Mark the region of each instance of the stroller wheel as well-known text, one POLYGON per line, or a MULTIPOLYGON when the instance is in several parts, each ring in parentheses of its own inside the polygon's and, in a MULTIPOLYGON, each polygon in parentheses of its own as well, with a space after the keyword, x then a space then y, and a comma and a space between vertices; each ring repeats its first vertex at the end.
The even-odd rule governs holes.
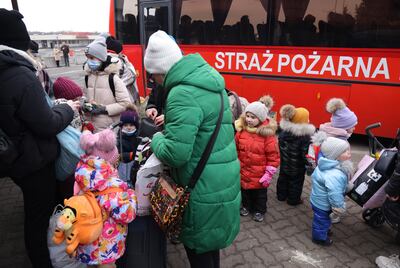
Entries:
POLYGON ((376 208, 372 209, 368 209, 363 212, 362 216, 365 222, 372 227, 376 228, 381 226, 385 221, 384 216, 382 212, 381 208, 376 208))

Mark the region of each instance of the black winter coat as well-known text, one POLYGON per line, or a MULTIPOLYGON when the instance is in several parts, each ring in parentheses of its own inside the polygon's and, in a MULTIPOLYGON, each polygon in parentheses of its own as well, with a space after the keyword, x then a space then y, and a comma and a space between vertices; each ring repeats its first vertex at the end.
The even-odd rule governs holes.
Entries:
POLYGON ((393 197, 400 196, 400 150, 397 154, 397 160, 395 170, 391 177, 390 178, 388 183, 385 188, 385 191, 388 195, 393 197))
POLYGON ((311 136, 315 131, 315 127, 310 124, 296 124, 286 120, 282 119, 280 122, 280 130, 278 138, 279 139, 280 157, 280 173, 282 173, 291 176, 295 176, 299 174, 304 174, 305 170, 306 160, 306 155, 308 151, 308 148, 311 142, 311 136))
POLYGON ((118 145, 118 150, 121 156, 121 161, 125 163, 132 161, 135 157, 136 151, 140 142, 141 142, 141 138, 140 138, 135 135, 129 136, 124 133, 120 131, 119 134, 117 143, 118 145))
POLYGON ((0 127, 9 137, 13 141, 18 151, 18 158, 11 164, 0 163, 0 177, 9 176, 15 179, 19 179, 27 176, 33 172, 37 171, 56 159, 59 152, 59 145, 55 135, 64 130, 72 120, 74 114, 72 109, 66 104, 61 104, 54 107, 50 108, 45 98, 44 90, 35 74, 35 69, 32 64, 32 61, 27 54, 21 51, 15 51, 3 46, 0 50, 0 127))

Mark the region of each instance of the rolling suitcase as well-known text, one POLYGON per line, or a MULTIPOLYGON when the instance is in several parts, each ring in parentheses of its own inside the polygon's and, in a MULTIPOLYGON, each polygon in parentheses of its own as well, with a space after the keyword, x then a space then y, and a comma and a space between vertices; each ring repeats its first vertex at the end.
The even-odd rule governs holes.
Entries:
POLYGON ((128 235, 126 241, 126 249, 124 254, 117 262, 117 268, 130 268, 134 267, 147 268, 166 268, 166 239, 164 234, 152 217, 153 216, 139 216, 128 225, 128 235))

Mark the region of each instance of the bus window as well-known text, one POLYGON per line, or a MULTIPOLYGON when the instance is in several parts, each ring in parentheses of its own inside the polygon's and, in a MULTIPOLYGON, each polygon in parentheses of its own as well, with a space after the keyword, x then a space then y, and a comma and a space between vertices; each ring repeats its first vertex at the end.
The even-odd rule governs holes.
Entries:
POLYGON ((382 47, 400 47, 400 5, 398 1, 394 0, 379 1, 369 0, 327 0, 323 1, 317 0, 275 0, 277 4, 281 6, 278 17, 272 22, 274 30, 273 45, 288 46, 312 46, 335 47, 367 47, 371 48, 382 47))
POLYGON ((170 32, 169 29, 169 15, 168 17, 169 7, 167 6, 161 6, 155 7, 149 6, 145 6, 143 9, 143 31, 144 29, 143 35, 144 33, 143 40, 145 41, 145 45, 147 45, 148 40, 150 36, 150 35, 159 30, 162 30, 168 33, 170 32))
POLYGON ((219 44, 236 45, 265 45, 267 41, 267 20, 268 0, 212 0, 208 1, 200 0, 192 0, 190 1, 182 1, 180 8, 175 8, 175 16, 180 17, 179 24, 175 26, 177 42, 183 44, 204 44, 215 45, 219 44))
POLYGON ((115 14, 116 38, 120 40, 124 44, 139 44, 139 29, 137 20, 138 8, 138 0, 115 0, 115 14))

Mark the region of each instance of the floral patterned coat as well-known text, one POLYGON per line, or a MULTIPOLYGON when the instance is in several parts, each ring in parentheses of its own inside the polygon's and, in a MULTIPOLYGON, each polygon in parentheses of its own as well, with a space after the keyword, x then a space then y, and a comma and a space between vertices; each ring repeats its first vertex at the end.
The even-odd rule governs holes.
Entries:
POLYGON ((102 233, 98 239, 92 243, 87 245, 79 245, 77 249, 77 259, 83 263, 90 265, 94 265, 112 263, 122 256, 125 250, 125 239, 126 241, 128 223, 136 217, 137 199, 133 190, 128 188, 127 184, 118 178, 118 171, 108 162, 98 157, 84 155, 78 164, 75 175, 75 179, 82 191, 90 191, 94 193, 112 188, 118 188, 123 191, 101 194, 96 197, 106 219, 104 222, 102 233))

